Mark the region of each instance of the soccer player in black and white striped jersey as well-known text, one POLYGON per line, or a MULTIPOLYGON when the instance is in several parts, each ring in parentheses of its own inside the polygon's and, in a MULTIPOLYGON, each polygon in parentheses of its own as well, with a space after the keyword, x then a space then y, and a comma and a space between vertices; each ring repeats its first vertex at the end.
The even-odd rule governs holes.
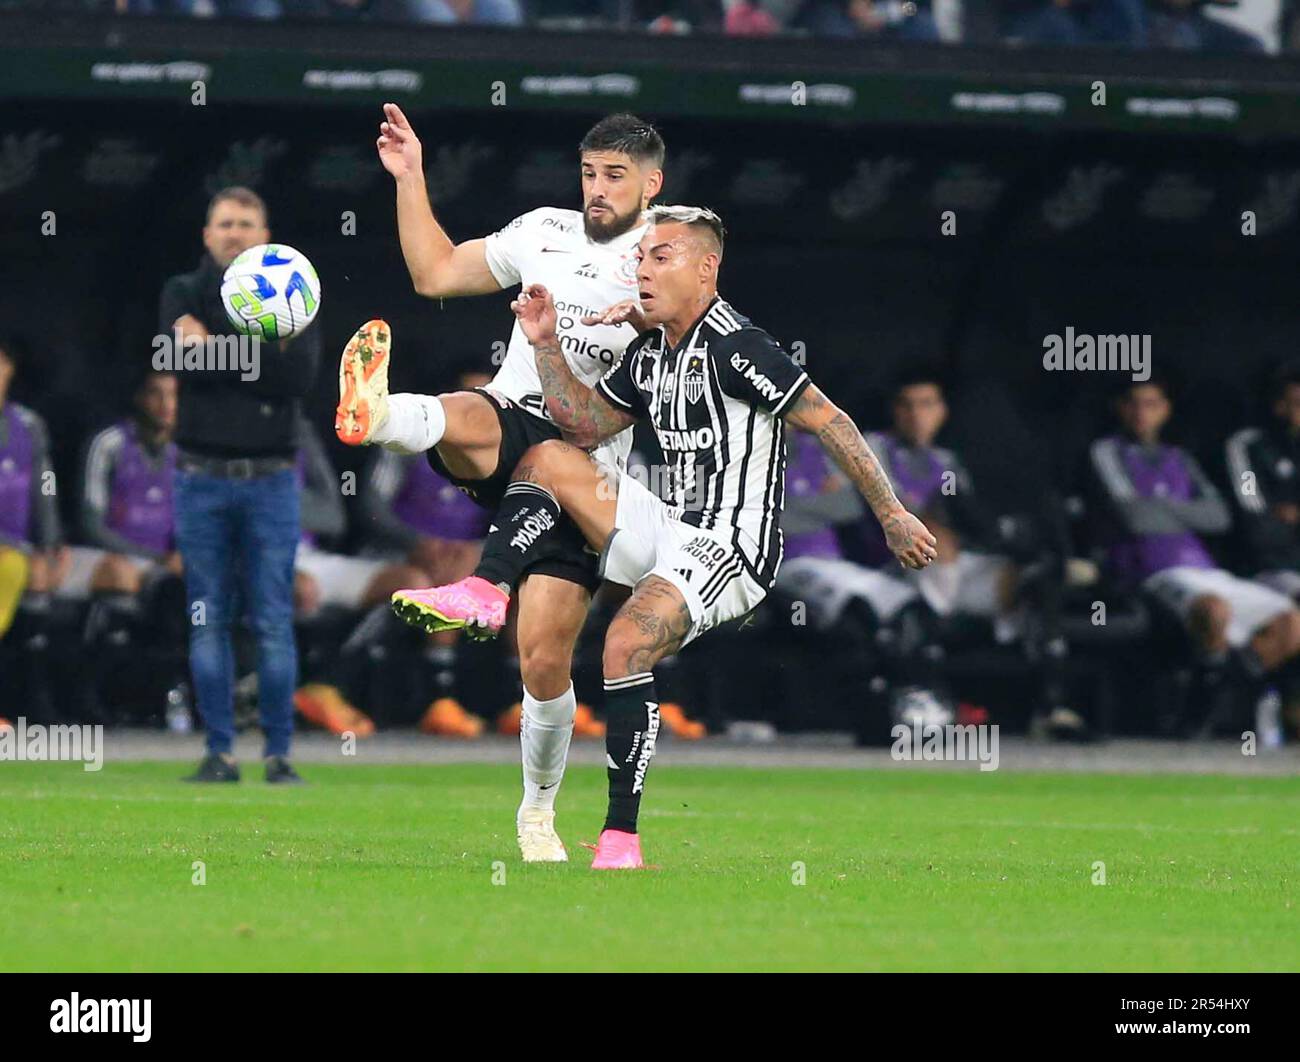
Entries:
POLYGON ((602 576, 635 589, 608 628, 604 651, 609 809, 593 865, 597 870, 643 866, 636 820, 646 773, 658 734, 658 708, 651 668, 698 635, 755 608, 773 585, 783 552, 779 520, 784 487, 785 421, 811 433, 861 492, 881 523, 891 552, 907 567, 922 568, 936 557, 936 539, 897 499, 885 472, 848 416, 831 403, 774 339, 719 297, 716 286, 725 233, 716 213, 698 208, 656 207, 639 247, 638 300, 609 308, 607 321, 633 320, 640 334, 593 389, 577 379, 567 365, 556 335, 556 312, 551 294, 541 285, 530 285, 511 306, 534 352, 548 410, 565 437, 532 446, 517 465, 474 577, 419 593, 424 607, 448 625, 500 629, 509 595, 521 571, 558 544, 561 511, 570 515, 591 545, 602 550, 602 576), (634 479, 584 453, 641 418, 651 421, 669 466, 665 501, 634 479))

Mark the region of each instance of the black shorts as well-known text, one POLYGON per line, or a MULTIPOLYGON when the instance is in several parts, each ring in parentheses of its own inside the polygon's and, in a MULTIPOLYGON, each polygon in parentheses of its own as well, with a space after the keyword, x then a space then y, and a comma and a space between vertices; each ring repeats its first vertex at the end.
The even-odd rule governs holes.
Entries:
MULTIPOLYGON (((474 393, 481 395, 497 412, 501 438, 496 468, 486 479, 466 479, 452 474, 445 466, 435 446, 426 452, 428 462, 435 472, 450 482, 483 508, 496 513, 518 463, 526 451, 540 442, 562 438, 558 427, 504 398, 500 399, 481 388, 474 388, 474 393)), ((526 569, 524 574, 543 574, 573 582, 593 593, 600 584, 597 553, 590 548, 581 532, 569 517, 562 516, 561 527, 553 549, 526 569)))

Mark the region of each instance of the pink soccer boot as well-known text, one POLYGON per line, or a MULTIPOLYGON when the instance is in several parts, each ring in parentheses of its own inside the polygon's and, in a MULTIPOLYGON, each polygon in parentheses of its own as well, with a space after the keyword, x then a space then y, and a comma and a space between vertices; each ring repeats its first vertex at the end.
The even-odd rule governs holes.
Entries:
POLYGON ((430 632, 464 629, 469 636, 484 639, 495 637, 505 624, 509 596, 494 584, 475 576, 470 576, 455 583, 443 586, 418 589, 405 589, 394 592, 391 599, 394 612, 407 623, 430 632))
POLYGON ((599 836, 591 869, 596 870, 644 869, 645 865, 643 861, 638 834, 605 828, 599 836))

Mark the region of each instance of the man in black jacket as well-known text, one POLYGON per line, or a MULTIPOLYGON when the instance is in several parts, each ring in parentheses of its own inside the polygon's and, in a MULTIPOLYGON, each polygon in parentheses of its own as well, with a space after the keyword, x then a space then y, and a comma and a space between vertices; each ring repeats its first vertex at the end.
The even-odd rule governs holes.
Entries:
POLYGON ((1256 579, 1296 600, 1300 600, 1300 363, 1284 365, 1274 377, 1272 396, 1273 421, 1265 427, 1245 428, 1231 436, 1226 445, 1228 476, 1242 515, 1241 526, 1249 567, 1256 579))
MULTIPOLYGON (((268 782, 301 782, 289 762, 297 656, 293 633, 293 569, 300 534, 299 491, 295 465, 300 400, 310 388, 319 362, 320 342, 314 323, 295 338, 241 352, 237 368, 223 367, 215 344, 193 348, 184 361, 174 352, 181 386, 176 439, 178 450, 174 497, 177 541, 184 563, 190 614, 190 664, 199 706, 207 731, 207 754, 191 781, 239 781, 239 772, 232 755, 234 737, 232 625, 241 605, 254 631, 258 656, 258 684, 268 782), (210 352, 208 357, 194 357, 196 349, 210 352)), ((160 339, 174 338, 186 346, 234 334, 219 297, 223 272, 241 251, 270 240, 264 203, 248 188, 231 187, 218 192, 210 202, 203 236, 206 252, 196 271, 169 278, 160 298, 160 339)))

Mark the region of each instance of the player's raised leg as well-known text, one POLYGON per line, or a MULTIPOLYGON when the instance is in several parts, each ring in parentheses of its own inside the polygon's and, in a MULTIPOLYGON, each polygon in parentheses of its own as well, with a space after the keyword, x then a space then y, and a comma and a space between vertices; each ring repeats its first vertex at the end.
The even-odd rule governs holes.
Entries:
POLYGON ((520 460, 484 544, 482 556, 473 576, 445 586, 399 591, 393 595, 394 609, 407 622, 430 629, 466 629, 471 635, 492 637, 504 626, 511 591, 528 568, 571 545, 574 526, 592 548, 601 550, 613 531, 617 509, 617 486, 587 452, 561 440, 550 440, 532 446, 520 460), (562 512, 572 518, 572 525, 562 520, 562 512))
POLYGON ((472 479, 487 479, 495 470, 502 437, 500 423, 488 397, 474 392, 455 392, 436 396, 410 393, 389 394, 388 371, 392 353, 393 334, 386 322, 377 319, 366 322, 350 339, 341 356, 339 374, 340 397, 334 427, 340 440, 349 445, 377 445, 404 454, 420 453, 436 448, 450 474, 472 479))

